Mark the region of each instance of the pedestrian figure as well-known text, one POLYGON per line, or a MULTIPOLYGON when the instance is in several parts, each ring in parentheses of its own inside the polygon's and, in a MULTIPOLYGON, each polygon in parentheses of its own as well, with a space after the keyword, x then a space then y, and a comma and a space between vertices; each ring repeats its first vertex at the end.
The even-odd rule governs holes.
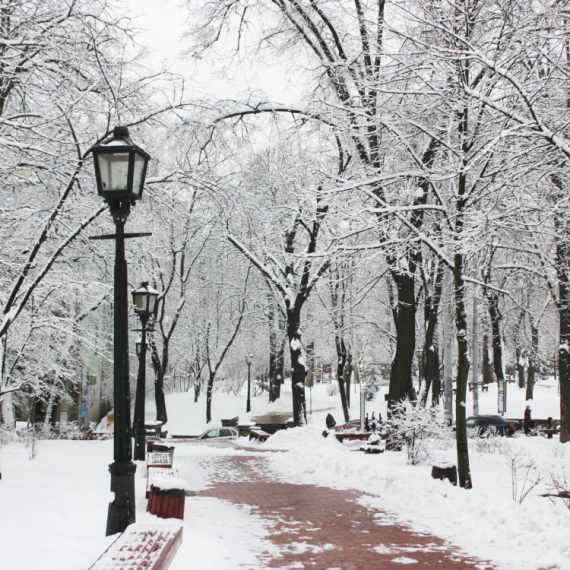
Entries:
POLYGON ((531 410, 530 405, 527 405, 524 414, 524 428, 526 436, 530 435, 531 423, 531 410))
POLYGON ((328 429, 329 429, 333 428, 336 424, 336 422, 334 418, 330 412, 326 417, 326 425, 328 429))
POLYGON ((367 412, 366 414, 365 419, 365 427, 364 425, 365 431, 370 431, 369 421, 367 412))

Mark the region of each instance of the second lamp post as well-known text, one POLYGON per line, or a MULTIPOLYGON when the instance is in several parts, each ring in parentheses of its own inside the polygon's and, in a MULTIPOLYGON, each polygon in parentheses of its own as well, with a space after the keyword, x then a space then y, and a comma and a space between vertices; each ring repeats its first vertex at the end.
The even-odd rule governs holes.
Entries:
POLYGON ((155 317, 158 306, 157 300, 159 295, 159 292, 150 287, 148 282, 143 282, 139 288, 132 292, 133 303, 141 323, 141 342, 137 344, 137 349, 141 349, 136 351, 139 358, 139 367, 135 399, 134 417, 133 421, 134 451, 134 460, 145 460, 145 406, 146 384, 146 333, 153 329, 146 328, 151 316, 155 317))
POLYGON ((253 355, 250 353, 246 355, 245 361, 248 367, 248 389, 247 394, 246 413, 249 413, 251 409, 251 398, 250 400, 251 394, 251 366, 253 359, 253 355))

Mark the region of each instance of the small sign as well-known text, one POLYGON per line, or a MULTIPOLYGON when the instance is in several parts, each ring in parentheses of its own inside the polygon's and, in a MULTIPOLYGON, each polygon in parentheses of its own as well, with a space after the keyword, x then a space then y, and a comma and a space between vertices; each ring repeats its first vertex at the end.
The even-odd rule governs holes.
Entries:
POLYGON ((330 364, 323 364, 323 372, 326 373, 330 373, 332 370, 332 365, 330 364))

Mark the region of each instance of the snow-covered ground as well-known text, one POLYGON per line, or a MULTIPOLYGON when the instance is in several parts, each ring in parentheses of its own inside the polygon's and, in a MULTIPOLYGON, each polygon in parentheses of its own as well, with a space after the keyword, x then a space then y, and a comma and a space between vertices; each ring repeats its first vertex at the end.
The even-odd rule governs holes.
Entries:
MULTIPOLYGON (((539 495, 546 492, 551 476, 570 475, 570 445, 539 437, 498 438, 490 443, 470 441, 470 459, 474 488, 466 491, 430 477, 432 460, 455 462, 453 442, 430 450, 431 458, 417 466, 407 466, 405 452, 368 455, 351 451, 351 446, 321 436, 329 410, 340 424, 342 420, 338 395, 329 395, 328 384, 314 387, 309 427, 279 432, 261 446, 278 449, 283 453, 265 454, 271 467, 285 481, 302 482, 363 491, 362 501, 372 509, 383 508, 419 529, 428 530, 457 544, 469 553, 514 569, 570 569, 570 511, 559 498, 552 501, 539 495), (538 473, 544 478, 519 505, 518 500, 524 491, 526 468, 534 459, 535 465, 526 481, 538 473), (517 488, 513 490, 512 463, 519 464, 517 488)), ((112 441, 59 441, 42 441, 37 457, 31 461, 24 443, 11 442, 0 450, 2 478, 0 485, 0 543, 2 550, 2 568, 24 570, 87 569, 112 540, 104 536, 108 502, 114 497, 109 490, 108 464, 112 461, 112 441)), ((191 566, 204 569, 256 568, 256 553, 271 549, 264 521, 245 508, 211 498, 199 498, 186 511, 184 541, 171 569, 177 570, 191 566)), ((254 449, 244 437, 234 449, 177 443, 175 460, 192 489, 199 490, 209 486, 208 472, 193 467, 201 455, 249 454, 254 449)), ((192 394, 172 394, 167 397, 169 419, 168 429, 171 434, 197 434, 205 429, 205 399, 194 404, 192 394)), ((531 406, 534 418, 559 417, 558 389, 554 380, 537 385, 531 406)), ((219 419, 238 416, 245 421, 245 398, 215 393, 213 403, 213 425, 219 425, 219 419)), ((265 395, 252 399, 252 417, 270 412, 291 412, 290 393, 286 388, 279 402, 269 405, 265 395)), ((521 418, 525 406, 524 391, 510 384, 506 417, 521 418)), ((146 519, 144 468, 137 469, 137 521, 146 519)), ((497 413, 497 388, 493 386, 480 396, 480 413, 497 413)), ((384 389, 368 409, 385 416, 384 389)), ((357 394, 353 394, 352 418, 358 417, 357 394)), ((147 403, 147 418, 153 419, 152 403, 147 403)), ((471 414, 473 404, 467 399, 467 411, 471 414)))

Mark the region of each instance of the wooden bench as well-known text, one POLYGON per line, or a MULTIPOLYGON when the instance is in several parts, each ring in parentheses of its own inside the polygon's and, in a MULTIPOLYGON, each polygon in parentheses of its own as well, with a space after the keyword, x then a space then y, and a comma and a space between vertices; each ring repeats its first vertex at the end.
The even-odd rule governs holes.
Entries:
POLYGON ((172 468, 172 455, 169 453, 156 452, 152 452, 147 454, 147 474, 149 469, 154 467, 165 468, 169 469, 172 468))
MULTIPOLYGON (((488 385, 487 385, 482 382, 478 382, 477 384, 479 389, 483 391, 488 391, 488 385)), ((473 391, 473 382, 469 382, 468 385, 469 390, 470 392, 473 391)))
POLYGON ((541 435, 545 436, 550 439, 551 439, 553 435, 558 434, 560 434, 560 429, 558 428, 539 428, 538 431, 539 435, 541 435))
POLYGON ((148 453, 152 452, 152 447, 156 444, 160 444, 164 442, 159 438, 161 437, 151 436, 146 436, 145 438, 146 448, 148 453))
POLYGON ((249 434, 249 440, 256 439, 260 441, 264 441, 268 439, 269 438, 271 434, 268 433, 261 429, 250 429, 249 434))
POLYGON ((362 432, 348 431, 346 432, 341 432, 333 434, 341 443, 345 440, 368 440, 372 432, 362 432))
POLYGON ((116 539, 96 562, 88 570, 167 570, 180 546, 182 541, 183 529, 181 525, 170 522, 164 526, 141 523, 135 523, 131 525, 121 534, 116 539))

